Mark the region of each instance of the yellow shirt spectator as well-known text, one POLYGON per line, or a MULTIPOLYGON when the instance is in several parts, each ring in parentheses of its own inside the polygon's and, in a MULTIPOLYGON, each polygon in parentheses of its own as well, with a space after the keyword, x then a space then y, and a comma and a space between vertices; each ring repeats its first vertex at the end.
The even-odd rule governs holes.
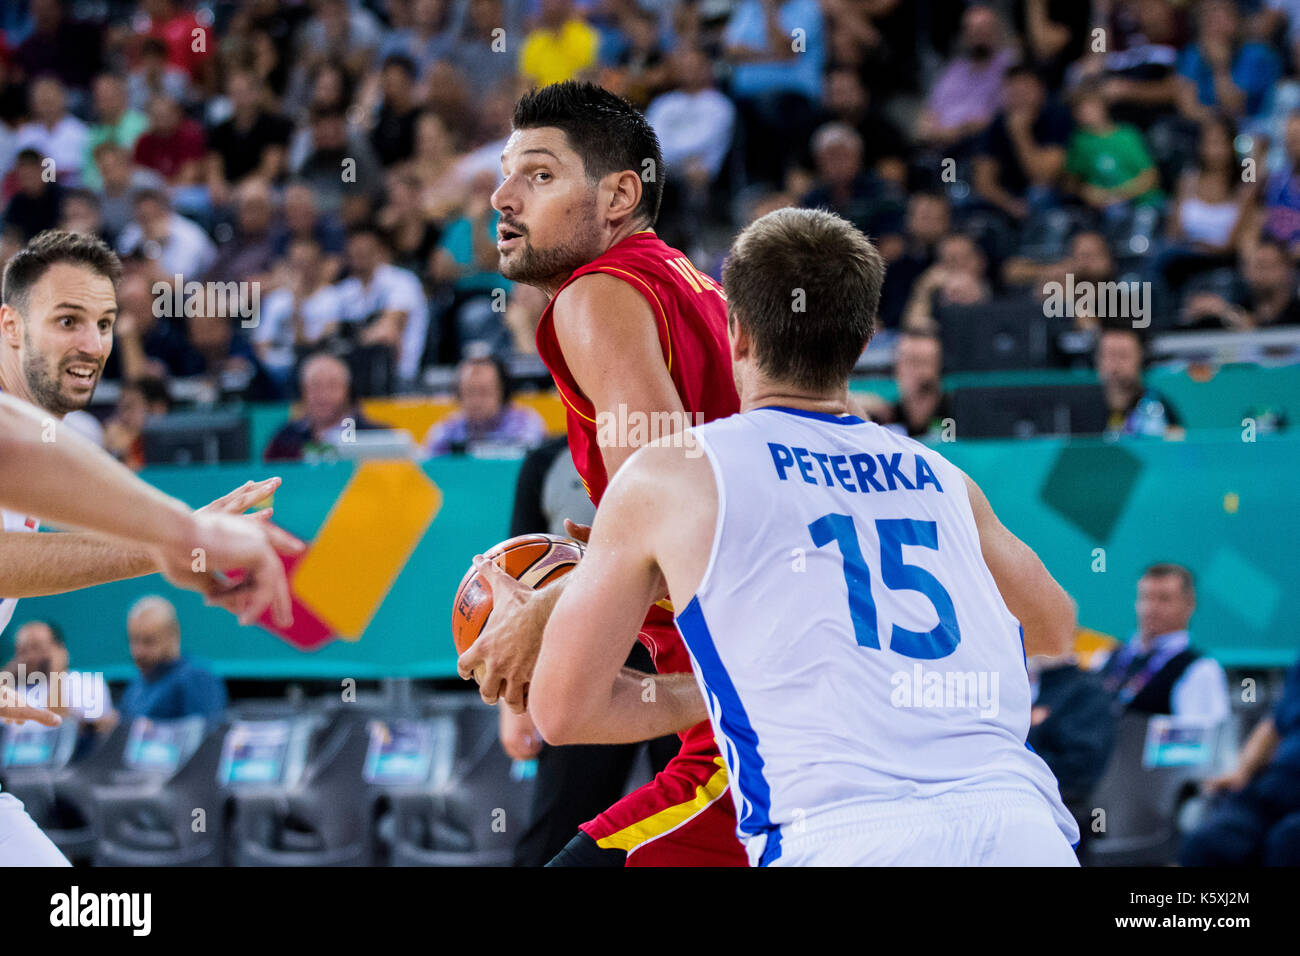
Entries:
POLYGON ((574 18, 566 21, 558 31, 540 27, 530 32, 524 40, 520 56, 520 71, 527 80, 539 87, 574 78, 582 71, 595 65, 599 46, 599 36, 596 30, 581 19, 574 18))

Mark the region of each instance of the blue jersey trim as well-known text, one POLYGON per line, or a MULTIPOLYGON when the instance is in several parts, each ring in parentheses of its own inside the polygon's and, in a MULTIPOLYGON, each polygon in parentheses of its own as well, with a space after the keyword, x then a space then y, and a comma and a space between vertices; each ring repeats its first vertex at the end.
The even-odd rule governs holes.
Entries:
MULTIPOLYGON (((772 841, 774 828, 770 818, 770 788, 763 774, 764 762, 758 750, 758 739, 735 687, 722 663, 696 595, 676 619, 676 624, 696 663, 699 676, 712 700, 707 700, 710 712, 716 716, 722 738, 719 742, 736 792, 741 798, 737 824, 741 832, 752 835, 768 831, 768 840, 772 841)), ((779 835, 776 848, 779 853, 779 835)))
POLYGON ((761 867, 769 866, 780 858, 782 849, 781 842, 781 829, 777 827, 770 831, 758 864, 761 867))
POLYGON ((847 425, 864 424, 866 420, 853 415, 847 415, 839 416, 828 413, 782 406, 762 406, 762 410, 772 410, 807 418, 837 424, 847 425))

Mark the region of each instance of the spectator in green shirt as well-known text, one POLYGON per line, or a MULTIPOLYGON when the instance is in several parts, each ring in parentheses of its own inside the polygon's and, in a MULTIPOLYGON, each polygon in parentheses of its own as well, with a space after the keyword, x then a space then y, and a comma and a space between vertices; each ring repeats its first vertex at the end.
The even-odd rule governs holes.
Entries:
POLYGON ((149 120, 145 113, 129 108, 127 83, 124 77, 110 73, 104 73, 95 78, 92 93, 96 122, 90 129, 82 175, 82 183, 86 188, 98 191, 102 186, 102 180, 94 160, 94 149, 103 142, 111 142, 132 153, 136 142, 149 126, 149 120))
POLYGON ((1071 188, 1082 201, 1092 208, 1112 214, 1122 211, 1130 205, 1159 205, 1163 200, 1156 166, 1138 129, 1128 124, 1113 122, 1106 102, 1097 86, 1080 86, 1073 100, 1073 109, 1077 126, 1068 146, 1066 170, 1071 188))

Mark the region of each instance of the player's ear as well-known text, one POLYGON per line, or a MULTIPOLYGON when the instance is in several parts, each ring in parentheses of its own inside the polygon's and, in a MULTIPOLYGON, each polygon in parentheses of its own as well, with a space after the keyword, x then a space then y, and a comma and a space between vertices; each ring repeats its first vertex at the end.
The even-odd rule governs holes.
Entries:
POLYGON ((0 336, 6 344, 15 347, 20 346, 22 335, 22 319, 17 310, 9 304, 0 305, 0 336))
POLYGON ((611 218, 620 220, 633 212, 640 202, 642 194, 642 181, 634 171, 625 170, 612 175, 610 184, 611 192, 608 209, 611 218))
POLYGON ((752 340, 747 329, 731 315, 728 322, 728 335, 732 361, 735 363, 749 357, 752 349, 752 340))

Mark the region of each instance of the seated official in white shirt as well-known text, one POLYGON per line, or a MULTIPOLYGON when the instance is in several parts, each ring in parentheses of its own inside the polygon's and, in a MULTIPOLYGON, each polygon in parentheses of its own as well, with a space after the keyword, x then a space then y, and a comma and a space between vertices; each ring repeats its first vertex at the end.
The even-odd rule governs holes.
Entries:
POLYGON ((1100 670, 1104 685, 1126 712, 1173 715, 1203 720, 1207 724, 1216 724, 1228 717, 1230 709, 1226 676, 1218 662, 1190 646, 1188 626, 1195 607, 1195 587, 1189 570, 1177 564, 1156 564, 1149 567, 1138 582, 1136 609, 1139 630, 1129 641, 1114 652, 1100 670))

